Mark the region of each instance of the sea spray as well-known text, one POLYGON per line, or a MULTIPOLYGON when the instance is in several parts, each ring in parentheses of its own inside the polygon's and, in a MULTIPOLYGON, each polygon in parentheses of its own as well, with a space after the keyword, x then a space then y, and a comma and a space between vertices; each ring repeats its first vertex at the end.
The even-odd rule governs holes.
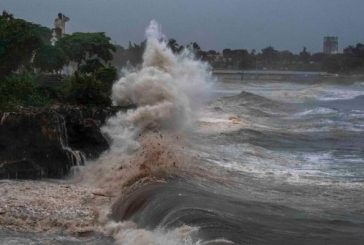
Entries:
POLYGON ((112 151, 124 151, 128 149, 134 149, 138 146, 135 140, 136 136, 145 130, 150 129, 183 129, 190 126, 194 116, 194 112, 199 106, 208 93, 212 80, 212 75, 207 64, 195 59, 191 53, 187 50, 177 55, 168 48, 160 27, 157 22, 153 20, 150 24, 146 31, 147 43, 145 52, 143 56, 143 63, 140 69, 127 74, 114 84, 112 91, 112 100, 114 105, 132 105, 137 108, 129 110, 125 113, 119 113, 114 117, 110 118, 103 130, 113 140, 112 145, 112 151))
MULTIPOLYGON (((110 118, 102 129, 105 134, 111 139, 111 149, 93 164, 93 171, 86 172, 85 179, 90 183, 96 184, 103 191, 102 195, 119 200, 133 188, 151 181, 160 181, 159 174, 182 164, 187 158, 181 149, 181 133, 191 127, 198 109, 208 94, 213 81, 211 72, 207 64, 195 59, 193 54, 187 50, 179 54, 174 54, 167 45, 159 25, 156 21, 152 21, 146 31, 147 42, 142 65, 138 68, 125 72, 124 76, 112 86, 112 97, 113 105, 126 106, 132 106, 127 112, 120 112, 110 118)), ((112 216, 100 214, 100 221, 104 225, 104 231, 115 238, 121 244, 191 244, 190 234, 196 229, 191 227, 187 229, 182 227, 167 232, 160 229, 149 231, 138 229, 135 225, 130 227, 130 223, 112 221, 112 216)), ((105 207, 109 212, 110 205, 105 207)))

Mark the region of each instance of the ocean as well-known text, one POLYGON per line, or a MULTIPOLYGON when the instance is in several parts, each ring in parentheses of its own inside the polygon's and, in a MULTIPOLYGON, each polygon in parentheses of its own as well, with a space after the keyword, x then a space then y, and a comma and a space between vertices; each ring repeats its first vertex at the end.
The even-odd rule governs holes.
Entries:
MULTIPOLYGON (((194 59, 189 53, 174 55, 161 40, 160 27, 153 21, 147 31, 148 41, 143 64, 139 70, 127 72, 114 86, 112 98, 115 105, 134 104, 135 108, 112 117, 103 127, 103 131, 111 140, 111 148, 98 159, 89 162, 74 176, 62 181, 60 189, 75 192, 77 186, 86 187, 78 193, 88 192, 88 188, 98 188, 77 203, 77 208, 71 205, 82 194, 70 195, 64 207, 75 212, 82 211, 82 204, 90 210, 98 210, 98 219, 88 233, 82 236, 67 233, 61 223, 59 231, 35 233, 26 232, 0 231, 0 244, 200 244, 364 244, 364 81, 340 82, 241 81, 237 78, 228 80, 213 76, 207 64, 194 59), (93 201, 96 196, 106 197, 101 201, 93 201)), ((29 188, 34 188, 45 181, 24 182, 29 188)), ((57 220, 44 224, 57 226, 57 220)), ((51 189, 58 186, 53 180, 51 189)), ((44 200, 51 197, 43 196, 44 200)))

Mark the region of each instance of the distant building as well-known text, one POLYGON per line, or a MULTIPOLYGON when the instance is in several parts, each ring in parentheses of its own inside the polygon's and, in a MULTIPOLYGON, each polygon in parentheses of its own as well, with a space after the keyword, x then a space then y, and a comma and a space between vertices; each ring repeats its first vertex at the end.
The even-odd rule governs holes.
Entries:
POLYGON ((338 37, 334 36, 326 36, 325 38, 324 36, 323 47, 323 52, 326 54, 337 54, 338 52, 338 37))
POLYGON ((54 28, 51 30, 53 31, 52 34, 51 42, 53 46, 54 46, 57 41, 64 36, 65 32, 65 23, 69 21, 71 19, 61 13, 60 12, 54 22, 54 28))

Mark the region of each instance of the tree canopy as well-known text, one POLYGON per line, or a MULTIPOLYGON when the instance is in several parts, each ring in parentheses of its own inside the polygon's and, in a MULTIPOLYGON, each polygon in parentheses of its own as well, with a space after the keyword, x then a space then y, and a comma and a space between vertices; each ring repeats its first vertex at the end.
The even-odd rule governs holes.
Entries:
POLYGON ((18 70, 21 66, 25 66, 29 65, 36 50, 49 41, 46 39, 51 35, 51 31, 47 28, 19 19, 14 18, 12 15, 4 11, 0 18, 0 78, 10 74, 12 72, 18 70))
POLYGON ((175 39, 169 39, 167 45, 172 51, 174 53, 178 53, 183 52, 181 51, 185 48, 181 45, 179 45, 175 39))
POLYGON ((43 71, 50 72, 58 71, 62 69, 64 65, 68 62, 68 59, 63 50, 58 47, 59 46, 55 47, 51 45, 43 45, 43 46, 39 48, 39 49, 35 55, 34 60, 34 66, 39 69, 43 71))
POLYGON ((72 61, 76 62, 80 66, 82 62, 96 57, 99 58, 105 62, 110 62, 113 58, 113 52, 117 50, 114 45, 111 43, 111 39, 101 32, 97 33, 83 33, 77 32, 70 35, 67 35, 59 40, 56 44, 56 46, 63 50, 71 62, 72 61))
POLYGON ((15 18, 6 11, 0 17, 0 109, 10 110, 22 106, 46 105, 54 92, 58 95, 52 97, 56 101, 63 101, 67 103, 97 104, 110 105, 111 84, 117 79, 117 70, 110 63, 116 49, 109 38, 103 33, 75 33, 63 36, 53 47, 50 42, 52 31, 48 28, 15 18), (76 73, 70 76, 56 76, 57 79, 69 81, 64 83, 64 88, 53 91, 46 83, 55 78, 51 73, 57 72, 72 61, 78 64, 76 73))

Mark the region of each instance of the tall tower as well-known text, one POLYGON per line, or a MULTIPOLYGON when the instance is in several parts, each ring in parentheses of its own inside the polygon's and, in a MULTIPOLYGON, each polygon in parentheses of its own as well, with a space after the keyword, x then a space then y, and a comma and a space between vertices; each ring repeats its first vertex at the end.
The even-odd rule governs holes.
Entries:
POLYGON ((64 36, 65 32, 65 24, 71 19, 61 13, 60 12, 54 22, 54 28, 51 30, 53 31, 51 41, 52 45, 56 45, 55 44, 58 40, 64 36))
POLYGON ((326 36, 325 38, 324 36, 323 47, 323 52, 326 54, 337 54, 338 52, 338 37, 336 36, 326 36))

